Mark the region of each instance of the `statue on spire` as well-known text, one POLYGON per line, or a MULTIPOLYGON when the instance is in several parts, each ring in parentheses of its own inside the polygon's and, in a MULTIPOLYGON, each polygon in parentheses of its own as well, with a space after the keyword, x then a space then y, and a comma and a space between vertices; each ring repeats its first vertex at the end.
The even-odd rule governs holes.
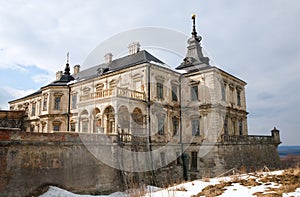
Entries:
POLYGON ((69 51, 67 54, 67 64, 69 64, 69 51))
POLYGON ((67 54, 67 61, 64 74, 66 75, 70 75, 70 71, 69 62, 69 51, 67 54))
POLYGON ((195 38, 199 43, 200 40, 197 36, 196 27, 195 22, 196 18, 196 14, 192 14, 192 18, 191 16, 193 23, 192 33, 191 33, 193 38, 195 38))

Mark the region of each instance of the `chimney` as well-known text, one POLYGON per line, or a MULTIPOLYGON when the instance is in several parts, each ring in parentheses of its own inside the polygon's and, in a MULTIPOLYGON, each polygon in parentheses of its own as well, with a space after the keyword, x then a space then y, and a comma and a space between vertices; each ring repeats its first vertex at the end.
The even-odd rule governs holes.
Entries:
POLYGON ((63 71, 57 71, 56 74, 56 80, 60 80, 63 74, 63 71))
POLYGON ((129 55, 135 54, 136 53, 140 51, 140 43, 138 42, 135 42, 131 43, 128 47, 129 51, 129 55))
POLYGON ((74 68, 74 73, 73 74, 75 75, 79 73, 80 71, 80 65, 75 65, 74 68))
POLYGON ((105 63, 111 63, 112 61, 112 57, 113 57, 112 53, 107 53, 107 55, 106 53, 104 57, 105 59, 105 63))

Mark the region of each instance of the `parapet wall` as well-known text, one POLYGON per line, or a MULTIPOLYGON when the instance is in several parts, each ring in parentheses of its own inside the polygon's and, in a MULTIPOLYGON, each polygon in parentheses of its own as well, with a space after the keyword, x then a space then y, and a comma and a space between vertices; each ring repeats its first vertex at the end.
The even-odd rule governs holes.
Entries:
MULTIPOLYGON (((135 181, 146 184, 152 184, 163 186, 183 180, 183 164, 186 161, 173 162, 167 166, 152 172, 134 173, 122 172, 111 167, 103 163, 94 157, 85 146, 82 140, 83 138, 85 142, 92 143, 97 150, 112 149, 117 145, 115 135, 104 140, 111 139, 111 146, 101 142, 103 135, 93 134, 80 135, 77 133, 29 133, 21 131, 5 129, 0 129, 0 196, 27 196, 41 186, 50 185, 56 185, 70 191, 82 193, 109 193, 126 189, 125 184, 131 184, 135 181)), ((188 154, 192 151, 199 151, 200 145, 203 149, 207 145, 210 151, 206 154, 198 159, 198 168, 196 171, 188 170, 188 175, 189 179, 193 179, 211 176, 217 176, 233 168, 239 168, 244 167, 249 171, 263 168, 265 165, 271 169, 280 168, 279 157, 277 149, 278 143, 276 136, 260 137, 249 136, 239 140, 240 137, 231 137, 213 145, 205 144, 198 145, 192 144, 187 148, 186 153, 188 154)), ((192 159, 188 157, 186 169, 190 169, 191 165, 192 159)), ((156 144, 157 148, 161 144, 156 144)))
POLYGON ((89 192, 95 193, 99 192, 103 193, 121 190, 121 185, 118 171, 100 162, 90 154, 81 141, 78 134, 68 134, 64 133, 54 134, 28 133, 19 131, 1 130, 0 133, 0 193, 4 196, 25 196, 31 193, 39 187, 46 185, 57 185, 68 190, 82 193, 89 192))

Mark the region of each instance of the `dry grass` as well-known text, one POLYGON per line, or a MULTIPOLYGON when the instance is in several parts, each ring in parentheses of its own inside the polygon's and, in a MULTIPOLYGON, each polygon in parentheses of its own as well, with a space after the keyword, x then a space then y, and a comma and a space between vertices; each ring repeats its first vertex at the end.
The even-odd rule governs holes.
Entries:
POLYGON ((280 175, 268 175, 260 179, 259 181, 265 183, 265 184, 269 184, 271 182, 275 183, 275 185, 282 185, 278 188, 268 188, 266 192, 265 193, 261 193, 259 192, 252 194, 260 197, 265 197, 282 196, 283 193, 287 193, 294 192, 299 186, 300 188, 300 168, 296 168, 294 169, 290 169, 286 170, 280 175), (268 193, 268 192, 272 192, 273 193, 268 193))
POLYGON ((239 181, 240 184, 244 186, 257 186, 262 184, 258 182, 257 183, 256 179, 250 178, 252 179, 243 179, 239 181))
POLYGON ((213 197, 221 195, 225 190, 226 192, 226 188, 224 188, 232 185, 232 182, 220 182, 219 184, 213 185, 209 185, 204 188, 201 192, 196 195, 191 196, 194 197, 198 197, 202 196, 209 197, 213 197))
POLYGON ((273 192, 267 192, 269 193, 263 192, 257 192, 252 195, 254 195, 258 197, 282 197, 282 194, 272 191, 273 192))
MULTIPOLYGON (((256 172, 254 176, 252 172, 251 176, 258 177, 256 178, 243 179, 240 175, 235 175, 231 176, 231 181, 225 182, 227 181, 222 181, 218 184, 206 186, 203 190, 196 195, 191 196, 194 197, 201 197, 199 196, 211 197, 218 196, 222 194, 226 191, 226 187, 231 186, 234 182, 249 188, 257 186, 264 184, 264 185, 268 186, 264 192, 259 192, 253 193, 254 196, 261 197, 277 197, 282 196, 283 193, 288 193, 293 192, 300 187, 300 168, 296 168, 292 169, 285 170, 281 175, 267 175, 260 173, 256 172)), ((179 187, 172 191, 188 191, 183 187, 179 187)), ((203 178, 202 181, 208 182, 211 180, 208 178, 203 178)), ((191 184, 194 185, 194 183, 191 184)))

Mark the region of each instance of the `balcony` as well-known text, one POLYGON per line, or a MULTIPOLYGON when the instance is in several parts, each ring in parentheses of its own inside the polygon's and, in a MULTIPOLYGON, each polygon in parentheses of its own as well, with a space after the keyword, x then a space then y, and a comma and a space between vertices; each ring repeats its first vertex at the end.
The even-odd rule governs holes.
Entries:
POLYGON ((115 87, 117 88, 112 88, 99 91, 92 93, 90 93, 83 95, 80 96, 80 101, 87 101, 97 99, 107 98, 112 97, 123 97, 133 99, 146 101, 146 96, 144 92, 143 92, 132 90, 125 88, 115 87))

